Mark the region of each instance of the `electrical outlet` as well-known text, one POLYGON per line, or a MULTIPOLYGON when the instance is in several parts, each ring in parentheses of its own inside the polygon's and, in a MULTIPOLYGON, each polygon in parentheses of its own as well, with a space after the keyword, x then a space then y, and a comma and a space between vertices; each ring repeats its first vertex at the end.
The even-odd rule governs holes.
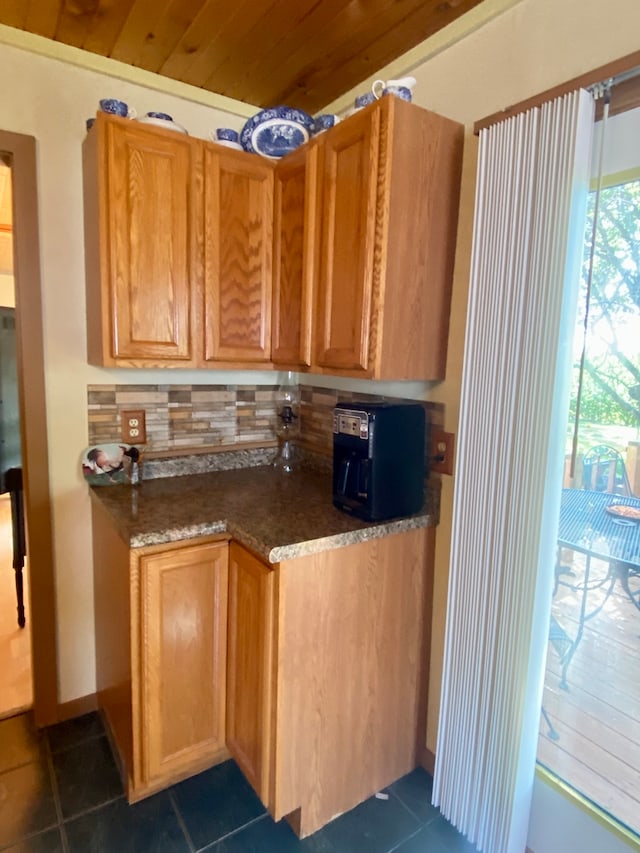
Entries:
POLYGON ((431 457, 430 468, 431 472, 452 475, 453 471, 454 445, 454 434, 442 430, 437 428, 432 428, 431 433, 431 457))
POLYGON ((134 445, 145 444, 146 442, 145 410, 137 410, 135 411, 121 411, 122 437, 123 442, 134 445))

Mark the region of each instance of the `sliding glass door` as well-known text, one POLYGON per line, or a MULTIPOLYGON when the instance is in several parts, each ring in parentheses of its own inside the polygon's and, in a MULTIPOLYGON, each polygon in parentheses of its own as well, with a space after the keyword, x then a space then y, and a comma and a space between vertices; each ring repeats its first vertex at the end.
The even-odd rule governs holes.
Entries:
POLYGON ((640 109, 609 118, 604 135, 603 175, 599 194, 592 192, 585 232, 583 279, 576 321, 570 417, 566 427, 566 455, 545 680, 538 749, 538 763, 634 833, 640 834, 640 531, 640 147, 640 109))

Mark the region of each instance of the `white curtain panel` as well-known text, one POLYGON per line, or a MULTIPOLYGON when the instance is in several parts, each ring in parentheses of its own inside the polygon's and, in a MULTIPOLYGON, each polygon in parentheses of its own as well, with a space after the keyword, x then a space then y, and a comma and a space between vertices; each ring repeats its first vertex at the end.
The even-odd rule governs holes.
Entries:
POLYGON ((522 853, 525 849, 538 732, 563 465, 571 352, 585 222, 593 116, 593 96, 580 90, 481 132, 456 474, 444 666, 434 782, 434 802, 449 820, 485 853, 522 853))

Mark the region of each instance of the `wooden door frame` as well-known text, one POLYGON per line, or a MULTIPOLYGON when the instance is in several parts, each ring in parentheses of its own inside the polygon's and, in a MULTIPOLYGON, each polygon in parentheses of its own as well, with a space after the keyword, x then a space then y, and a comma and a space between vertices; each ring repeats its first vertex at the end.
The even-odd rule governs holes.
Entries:
POLYGON ((57 655, 54 572, 45 388, 43 326, 40 270, 36 158, 36 140, 32 137, 0 130, 0 152, 8 154, 12 174, 14 271, 16 300, 16 351, 19 395, 30 602, 27 613, 32 639, 32 668, 35 722, 39 726, 50 725, 58 720, 57 684, 57 655))

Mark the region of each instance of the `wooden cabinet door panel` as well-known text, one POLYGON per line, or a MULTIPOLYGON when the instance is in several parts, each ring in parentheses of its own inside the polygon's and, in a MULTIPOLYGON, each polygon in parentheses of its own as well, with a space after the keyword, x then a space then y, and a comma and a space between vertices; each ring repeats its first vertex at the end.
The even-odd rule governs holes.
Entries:
POLYGON ((274 276, 272 330, 272 361, 277 364, 311 366, 311 328, 319 243, 315 233, 320 224, 319 206, 321 197, 318 169, 320 146, 309 145, 297 150, 278 163, 275 174, 274 209, 274 276))
POLYGON ((368 110, 333 128, 321 142, 323 149, 323 196, 322 241, 319 286, 316 361, 321 367, 367 370, 369 363, 369 328, 373 287, 374 252, 376 232, 377 182, 380 111, 368 110))
POLYGON ((228 548, 227 544, 214 543, 171 550, 141 557, 141 681, 143 768, 146 782, 171 773, 209 755, 213 757, 225 746, 225 708, 228 548))
POLYGON ((231 542, 229 557, 229 613, 227 695, 227 746, 263 802, 268 806, 272 718, 272 690, 274 595, 274 571, 241 547, 231 542))
POLYGON ((192 282, 196 275, 193 239, 193 143, 186 138, 149 131, 132 123, 127 125, 111 123, 106 125, 108 250, 112 357, 119 359, 168 359, 184 361, 186 367, 194 361, 192 338, 192 282))
POLYGON ((427 577, 433 531, 418 529, 283 561, 278 568, 278 661, 274 783, 272 816, 277 820, 297 809, 301 837, 316 831, 333 817, 353 807, 416 767, 416 745, 424 730, 424 705, 427 690, 428 626, 424 624, 432 604, 427 577))
POLYGON ((204 152, 205 258, 204 263, 205 361, 266 362, 270 357, 270 326, 272 285, 273 191, 273 164, 258 157, 254 158, 216 146, 206 146, 204 152))

